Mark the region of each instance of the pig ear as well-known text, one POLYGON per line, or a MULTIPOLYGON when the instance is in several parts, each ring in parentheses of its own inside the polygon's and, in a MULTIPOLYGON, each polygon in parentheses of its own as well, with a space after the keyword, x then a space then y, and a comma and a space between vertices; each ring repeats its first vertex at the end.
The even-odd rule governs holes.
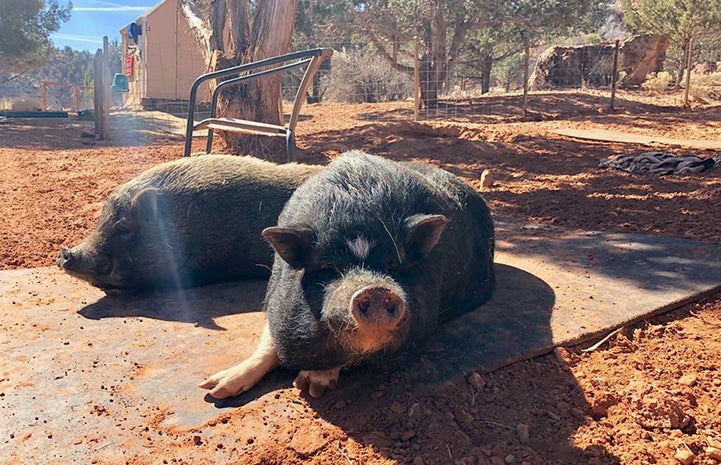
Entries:
POLYGON ((273 227, 268 227, 262 231, 262 235, 270 244, 280 257, 292 267, 296 269, 304 268, 309 263, 313 247, 312 244, 312 232, 309 228, 299 227, 295 228, 273 227))
POLYGON ((405 243, 405 247, 408 255, 413 258, 423 258, 436 246, 443 232, 447 222, 447 218, 442 215, 434 215, 418 214, 406 218, 405 225, 407 232, 405 243))
POLYGON ((156 220, 158 209, 158 191, 152 188, 148 188, 141 191, 131 200, 131 204, 135 217, 140 221, 150 222, 156 220))

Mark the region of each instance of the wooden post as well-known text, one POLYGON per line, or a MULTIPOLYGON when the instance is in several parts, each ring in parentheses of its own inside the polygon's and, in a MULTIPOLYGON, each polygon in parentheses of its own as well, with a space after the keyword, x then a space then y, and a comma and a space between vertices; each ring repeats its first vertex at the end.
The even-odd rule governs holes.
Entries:
POLYGON ((80 104, 81 106, 80 100, 81 86, 77 85, 75 86, 74 86, 76 105, 76 112, 80 112, 80 104))
POLYGON ((523 115, 527 117, 528 109, 528 89, 529 73, 530 51, 530 44, 527 35, 524 31, 522 34, 524 45, 524 68, 523 91, 523 98, 522 105, 523 115))
POLYGON ((104 98, 103 67, 103 53, 101 49, 97 49, 94 60, 94 107, 95 135, 96 139, 101 140, 105 138, 105 131, 104 124, 105 120, 104 111, 104 98))
POLYGON ((611 86, 610 109, 615 110, 614 104, 615 100, 616 87, 617 83, 618 65, 619 52, 620 44, 620 40, 616 40, 615 43, 613 63, 612 73, 611 80, 611 86))
POLYGON ((104 134, 105 138, 110 137, 110 128, 108 122, 108 116, 112 103, 112 93, 110 90, 109 51, 109 40, 107 36, 103 36, 103 57, 102 62, 103 80, 103 108, 104 110, 103 115, 104 119, 103 124, 104 134))
POLYGON ((693 47, 693 37, 690 37, 687 49, 686 72, 686 84, 684 92, 684 107, 689 107, 689 94, 691 74, 691 70, 693 47))
POLYGON ((41 84, 41 91, 42 109, 43 111, 47 111, 47 87, 45 82, 44 80, 41 84))
POLYGON ((418 39, 419 38, 415 37, 414 44, 414 121, 418 121, 420 118, 420 61, 418 56, 419 50, 419 46, 418 39))

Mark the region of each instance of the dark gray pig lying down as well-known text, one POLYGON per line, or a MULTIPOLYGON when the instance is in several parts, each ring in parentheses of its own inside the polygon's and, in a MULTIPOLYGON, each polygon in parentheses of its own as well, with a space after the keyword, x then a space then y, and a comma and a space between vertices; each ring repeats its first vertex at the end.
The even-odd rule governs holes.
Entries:
POLYGON ((340 369, 374 356, 400 350, 431 335, 438 324, 475 308, 490 299, 494 286, 494 230, 490 210, 478 193, 452 174, 429 166, 394 162, 355 151, 344 154, 297 189, 282 211, 277 226, 264 229, 263 234, 276 252, 265 300, 267 320, 259 345, 252 356, 238 365, 210 376, 199 386, 217 398, 226 398, 250 389, 267 373, 278 366, 301 370, 293 385, 317 397, 336 384, 340 369))
POLYGON ((321 167, 294 163, 279 165, 254 158, 223 155, 204 155, 180 159, 155 166, 117 188, 108 198, 103 208, 95 231, 79 245, 61 250, 55 263, 64 271, 108 292, 132 292, 155 289, 188 287, 237 278, 269 277, 274 252, 261 236, 263 229, 276 223, 283 206, 298 186, 321 167))

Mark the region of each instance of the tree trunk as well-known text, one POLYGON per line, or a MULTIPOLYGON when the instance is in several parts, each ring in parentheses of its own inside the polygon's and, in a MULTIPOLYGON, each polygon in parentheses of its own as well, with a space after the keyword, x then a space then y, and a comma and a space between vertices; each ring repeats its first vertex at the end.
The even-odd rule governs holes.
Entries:
POLYGON ((528 115, 528 99, 529 77, 530 46, 530 42, 525 31, 522 35, 524 46, 524 58, 523 91, 522 107, 523 115, 526 116, 528 115))
POLYGON ((432 59, 427 54, 422 57, 420 65, 420 86, 421 100, 427 110, 436 109, 438 105, 438 82, 436 78, 436 70, 432 59))
MULTIPOLYGON (((241 56, 241 62, 251 62, 287 53, 289 49, 297 6, 297 0, 267 0, 257 4, 253 27, 247 49, 241 56)), ((219 96, 219 114, 231 115, 238 118, 275 124, 282 124, 282 115, 279 106, 282 98, 280 85, 281 79, 279 73, 268 77, 251 80, 244 84, 230 87, 219 96)), ((222 136, 228 150, 236 154, 247 154, 278 162, 286 160, 286 147, 284 138, 277 137, 242 135, 225 131, 222 136)))
POLYGON ((674 89, 676 90, 680 89, 686 70, 686 63, 688 62, 689 52, 689 46, 690 38, 684 38, 681 44, 682 57, 677 74, 675 77, 674 89))
MULTIPOLYGON (((249 16, 249 0, 213 0, 205 10, 201 10, 194 0, 180 0, 181 9, 191 26, 197 33, 198 42, 202 45, 210 70, 214 71, 288 53, 297 9, 298 0, 259 0, 255 2, 255 10, 252 22, 249 16)), ((279 110, 281 101, 280 74, 251 80, 243 84, 230 86, 221 92, 218 99, 218 115, 273 124, 281 124, 282 115, 279 110)), ((285 139, 280 137, 242 135, 225 131, 220 133, 228 151, 235 154, 247 154, 275 161, 286 161, 285 139)))
POLYGON ((493 62, 493 58, 492 53, 487 53, 483 58, 481 73, 481 93, 485 94, 490 92, 491 73, 493 62))

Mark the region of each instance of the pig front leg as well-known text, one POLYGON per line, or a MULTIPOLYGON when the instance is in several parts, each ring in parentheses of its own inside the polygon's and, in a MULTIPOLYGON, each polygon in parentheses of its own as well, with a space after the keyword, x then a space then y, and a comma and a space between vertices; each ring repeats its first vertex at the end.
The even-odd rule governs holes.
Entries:
POLYGON ((258 383, 260 379, 279 365, 279 360, 275 346, 272 340, 268 323, 266 322, 259 344, 251 356, 240 364, 225 370, 220 371, 207 378, 199 387, 205 389, 210 389, 209 394, 213 397, 218 399, 229 398, 248 390, 258 383))
POLYGON ((333 369, 309 371, 310 370, 304 370, 300 372, 293 383, 293 385, 301 391, 307 388, 311 396, 315 398, 321 397, 327 389, 335 389, 341 368, 333 368, 333 369))

